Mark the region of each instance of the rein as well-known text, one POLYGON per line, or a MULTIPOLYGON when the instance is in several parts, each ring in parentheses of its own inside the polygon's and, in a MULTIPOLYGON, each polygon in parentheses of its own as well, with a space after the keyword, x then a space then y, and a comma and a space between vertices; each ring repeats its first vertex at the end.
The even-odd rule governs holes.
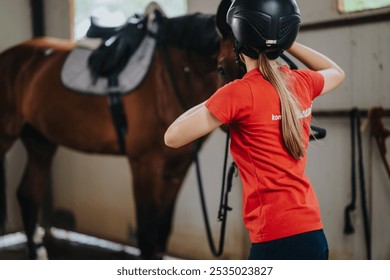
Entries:
MULTIPOLYGON (((233 162, 230 167, 227 177, 227 183, 225 182, 227 166, 228 152, 230 137, 229 133, 227 133, 225 150, 225 154, 222 178, 222 183, 220 199, 220 204, 218 212, 218 221, 221 222, 219 244, 217 249, 212 235, 205 198, 200 165, 198 154, 200 149, 201 141, 195 141, 193 145, 194 149, 194 161, 196 169, 196 175, 197 179, 202 211, 209 247, 213 255, 217 257, 221 256, 223 252, 226 228, 227 214, 232 208, 228 206, 228 196, 231 190, 233 175, 237 172, 236 164, 233 162)), ((189 107, 180 94, 180 91, 175 79, 172 69, 167 48, 164 43, 161 48, 162 57, 166 66, 167 72, 175 95, 181 106, 184 110, 188 110, 189 107)), ((192 87, 190 77, 191 68, 188 65, 184 70, 186 82, 191 95, 192 97, 192 87)))
POLYGON ((228 196, 231 190, 232 186, 233 175, 237 174, 237 168, 235 162, 232 162, 228 172, 227 178, 226 189, 225 188, 225 176, 227 167, 227 163, 229 142, 230 138, 228 133, 226 138, 225 155, 222 177, 221 195, 220 200, 220 204, 218 212, 218 221, 221 222, 220 235, 218 249, 216 248, 214 240, 211 231, 205 199, 200 165, 198 157, 199 147, 199 142, 195 142, 195 147, 194 160, 196 168, 196 174, 202 209, 203 216, 206 229, 207 238, 210 249, 214 256, 218 257, 222 255, 223 251, 226 229, 227 215, 228 211, 231 211, 232 209, 228 204, 228 196))

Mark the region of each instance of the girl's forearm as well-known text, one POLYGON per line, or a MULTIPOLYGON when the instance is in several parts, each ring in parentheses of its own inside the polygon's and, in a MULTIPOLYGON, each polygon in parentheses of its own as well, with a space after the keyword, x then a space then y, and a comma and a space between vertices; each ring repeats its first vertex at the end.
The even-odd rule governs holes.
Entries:
POLYGON ((174 123, 178 123, 183 120, 187 118, 196 112, 203 106, 206 101, 193 107, 185 112, 176 119, 174 123))
POLYGON ((306 66, 310 69, 321 73, 324 78, 324 86, 321 94, 328 92, 332 90, 341 84, 345 77, 345 73, 336 63, 326 56, 310 48, 296 42, 295 42, 291 48, 287 50, 290 54, 300 61, 306 66))
POLYGON ((189 110, 184 113, 179 117, 170 125, 165 134, 164 139, 166 145, 174 148, 178 148, 203 136, 210 132, 222 124, 218 119, 211 114, 205 106, 205 101, 189 110))
POLYGON ((291 48, 286 51, 289 53, 301 62, 310 69, 313 70, 318 71, 333 68, 339 68, 339 66, 334 62, 326 56, 310 48, 299 43, 295 42, 291 48))

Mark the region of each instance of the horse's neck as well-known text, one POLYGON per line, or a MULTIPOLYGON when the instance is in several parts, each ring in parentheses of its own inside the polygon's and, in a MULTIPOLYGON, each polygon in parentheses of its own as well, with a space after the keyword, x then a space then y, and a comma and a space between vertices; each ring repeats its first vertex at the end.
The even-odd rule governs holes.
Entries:
POLYGON ((188 86, 192 86, 198 90, 197 94, 202 101, 207 98, 217 89, 218 85, 217 60, 217 54, 213 55, 206 55, 184 50, 182 53, 183 58, 182 62, 184 66, 184 71, 186 76, 191 78, 192 84, 188 86))
POLYGON ((205 55, 199 54, 195 52, 188 52, 187 50, 186 54, 186 58, 187 62, 193 70, 202 75, 206 74, 214 73, 217 69, 217 55, 205 55))
MULTIPOLYGON (((217 89, 218 83, 217 62, 216 55, 204 55, 191 51, 174 47, 167 47, 165 55, 168 54, 168 65, 165 66, 168 71, 167 72, 172 83, 176 84, 176 95, 180 95, 185 104, 181 104, 187 109, 202 102, 212 95, 215 91, 217 89)), ((162 55, 164 56, 164 51, 162 51, 162 55)))

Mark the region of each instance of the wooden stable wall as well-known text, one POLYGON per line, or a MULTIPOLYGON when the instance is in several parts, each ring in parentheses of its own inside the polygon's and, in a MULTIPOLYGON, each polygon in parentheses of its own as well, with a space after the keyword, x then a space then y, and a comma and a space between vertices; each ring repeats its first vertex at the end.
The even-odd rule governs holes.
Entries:
MULTIPOLYGON (((387 49, 390 44, 390 21, 383 18, 382 14, 389 14, 389 8, 346 15, 339 14, 337 10, 337 0, 297 0, 302 12, 303 27, 298 40, 323 52, 338 62, 347 74, 346 82, 331 94, 320 98, 314 104, 314 111, 350 110, 355 106, 365 110, 380 105, 390 110, 390 53, 387 49), (366 21, 361 20, 353 24, 347 20, 368 17, 366 21), (382 18, 379 22, 372 18, 382 18)), ((77 231, 125 243, 135 244, 135 220, 131 181, 126 158, 84 154, 61 147, 54 161, 51 183, 54 210, 63 209, 74 213, 77 231)), ((344 219, 344 209, 351 199, 350 183, 351 153, 350 148, 349 119, 345 117, 324 118, 318 115, 314 122, 327 129, 328 136, 323 140, 310 144, 307 173, 317 192, 322 208, 322 214, 331 252, 331 259, 366 259, 360 202, 352 220, 356 230, 355 234, 349 236, 343 235, 344 219)), ((371 145, 365 129, 363 146, 367 188, 369 194, 372 241, 372 258, 377 259, 390 259, 390 224, 386 221, 390 216, 390 184, 379 157, 377 146, 371 145)), ((169 254, 192 259, 206 259, 213 258, 208 249, 196 186, 194 171, 192 167, 182 188, 177 204, 173 231, 169 245, 169 254)), ((219 230, 216 221, 216 210, 219 199, 220 178, 222 169, 224 134, 218 131, 211 135, 200 155, 206 188, 206 194, 210 217, 216 236, 219 230)), ((28 0, 9 1, 0 0, 0 26, 12 26, 13 33, 3 27, 0 31, 0 49, 31 37, 28 0)), ((229 216, 224 259, 246 259, 249 245, 246 232, 241 221, 240 182, 236 179, 230 202, 235 210, 229 216)), ((7 170, 9 213, 8 231, 20 230, 20 220, 18 216, 15 197, 15 189, 21 174, 21 166, 25 161, 23 148, 18 142, 7 156, 7 170)), ((69 39, 71 32, 69 21, 71 2, 60 0, 45 0, 47 35, 69 39)), ((215 13, 219 0, 202 1, 188 0, 189 12, 215 13)), ((384 120, 386 127, 390 127, 389 117, 384 120)), ((386 144, 390 151, 390 139, 386 144)))
MULTIPOLYGON (((318 99, 314 104, 314 112, 343 110, 348 111, 355 107, 365 111, 378 105, 390 110, 390 82, 388 78, 390 74, 390 53, 387 49, 390 43, 390 25, 389 8, 349 14, 344 15, 337 12, 337 1, 316 1, 302 0, 298 1, 303 15, 303 26, 298 40, 328 55, 340 64, 346 73, 346 79, 343 85, 332 93, 318 99)), ((360 191, 358 191, 357 208, 353 215, 352 221, 356 231, 354 235, 344 235, 344 209, 351 199, 351 186, 350 172, 351 167, 350 124, 348 117, 337 117, 327 118, 319 116, 314 120, 329 131, 326 139, 317 144, 311 145, 307 171, 317 191, 322 208, 322 213, 331 249, 331 257, 335 259, 365 259, 366 255, 360 199, 360 191)), ((363 146, 365 171, 370 223, 372 238, 372 259, 390 259, 390 225, 386 222, 390 215, 390 181, 385 172, 384 166, 380 159, 377 147, 370 142, 368 128, 363 133, 363 146)), ((388 116, 384 121, 386 127, 390 127, 390 120, 388 116)), ((386 143, 389 150, 390 141, 386 143)), ((389 153, 386 158, 390 160, 389 153)))

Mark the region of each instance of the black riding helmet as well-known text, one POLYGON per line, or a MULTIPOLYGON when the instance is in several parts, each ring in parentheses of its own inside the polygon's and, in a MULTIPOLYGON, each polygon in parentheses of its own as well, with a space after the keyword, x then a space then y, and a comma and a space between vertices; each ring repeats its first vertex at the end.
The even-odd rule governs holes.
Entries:
POLYGON ((236 51, 240 52, 254 59, 258 58, 260 54, 264 52, 269 59, 275 59, 282 54, 284 50, 290 48, 297 36, 300 24, 300 12, 295 0, 234 0, 229 8, 226 19, 228 24, 231 28, 235 39, 235 45, 236 51))

